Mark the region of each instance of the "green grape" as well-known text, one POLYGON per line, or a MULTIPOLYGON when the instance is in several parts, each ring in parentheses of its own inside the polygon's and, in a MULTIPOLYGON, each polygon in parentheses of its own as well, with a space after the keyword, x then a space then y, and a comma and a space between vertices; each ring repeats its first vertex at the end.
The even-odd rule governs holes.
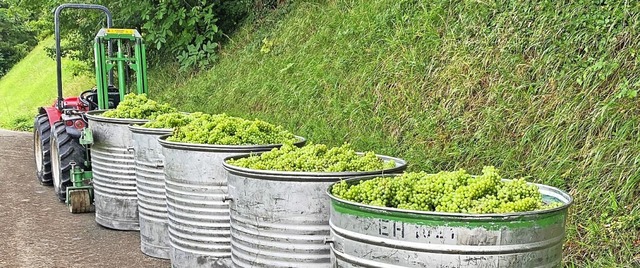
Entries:
POLYGON ((146 123, 141 126, 147 128, 170 129, 187 125, 189 123, 194 119, 199 117, 204 114, 199 112, 195 113, 187 114, 179 112, 175 112, 171 113, 162 114, 158 115, 155 120, 146 123))
POLYGON ((527 184, 525 180, 521 178, 522 179, 515 179, 510 181, 504 182, 502 186, 497 193, 497 197, 504 202, 511 202, 530 197, 538 199, 542 198, 537 186, 527 184))
POLYGON ((253 169, 266 170, 309 172, 344 172, 349 171, 353 172, 366 171, 382 170, 389 166, 389 162, 395 167, 395 162, 391 161, 387 162, 379 158, 372 152, 367 152, 360 155, 348 144, 343 144, 342 146, 330 148, 323 144, 312 144, 299 148, 290 144, 286 144, 279 148, 275 148, 270 151, 257 156, 253 156, 229 161, 229 163, 234 165, 253 169))
POLYGON ((346 181, 343 180, 333 185, 331 192, 338 197, 343 198, 348 190, 349 186, 346 182, 346 181))
POLYGON ((537 209, 540 210, 547 210, 556 208, 560 207, 564 205, 562 202, 552 202, 547 204, 543 204, 537 209))
POLYGON ((500 206, 501 202, 493 195, 488 195, 477 200, 473 200, 472 203, 470 210, 469 208, 469 213, 479 214, 494 213, 495 213, 497 208, 500 206))
POLYGON ((427 173, 422 172, 420 173, 406 173, 403 175, 392 180, 391 179, 392 183, 391 187, 393 192, 395 193, 391 201, 391 206, 400 208, 400 207, 405 205, 410 204, 410 200, 412 196, 415 183, 421 177, 425 176, 427 173))
POLYGON ((225 114, 212 115, 200 113, 191 117, 190 121, 186 124, 175 128, 173 135, 168 138, 169 141, 202 144, 231 145, 254 145, 277 144, 293 143, 298 140, 293 134, 287 131, 282 127, 271 124, 258 120, 248 120, 236 117, 232 117, 225 114))
POLYGON ((102 116, 110 118, 142 119, 153 120, 158 116, 162 114, 176 112, 176 109, 171 107, 169 104, 156 102, 147 98, 146 94, 140 94, 128 93, 118 105, 116 109, 105 111, 102 116))
POLYGON ((369 205, 384 207, 386 206, 385 203, 385 202, 386 201, 377 199, 375 200, 374 200, 370 202, 369 201, 369 205))
POLYGON ((500 213, 521 212, 537 210, 540 206, 541 201, 531 197, 528 197, 521 199, 510 202, 503 203, 497 208, 495 212, 500 213))
POLYGON ((352 185, 347 185, 344 181, 332 188, 332 193, 347 200, 372 205, 419 211, 431 211, 455 213, 485 214, 490 213, 506 213, 521 212, 552 208, 562 206, 560 202, 543 205, 542 197, 537 186, 528 184, 523 179, 519 179, 503 182, 499 173, 493 166, 483 167, 482 175, 474 177, 462 169, 453 172, 445 171, 434 174, 427 174, 423 172, 408 172, 396 177, 385 177, 375 178, 352 185))

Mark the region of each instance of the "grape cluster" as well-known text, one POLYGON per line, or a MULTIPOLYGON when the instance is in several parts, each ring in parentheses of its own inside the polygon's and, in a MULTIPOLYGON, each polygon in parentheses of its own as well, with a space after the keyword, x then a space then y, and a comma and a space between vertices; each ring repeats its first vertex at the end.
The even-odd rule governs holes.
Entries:
POLYGON ((396 177, 380 177, 349 184, 345 181, 337 182, 331 190, 332 194, 342 199, 371 205, 421 211, 428 211, 475 214, 520 212, 549 209, 561 206, 560 202, 544 204, 538 187, 521 179, 502 181, 497 169, 491 166, 483 167, 482 175, 474 177, 470 175, 463 169, 451 172, 444 171, 436 174, 427 174, 423 172, 408 172, 396 177))
POLYGON ((345 199, 361 203, 379 206, 389 206, 390 202, 394 197, 395 193, 392 185, 394 182, 387 177, 380 177, 362 181, 355 187, 350 187, 343 181, 335 185, 332 189, 332 193, 345 199))
POLYGON ((176 109, 165 103, 159 103, 150 99, 144 94, 140 94, 128 93, 125 97, 118 105, 116 109, 105 111, 102 116, 110 118, 142 119, 153 120, 158 116, 162 114, 176 112, 176 109))
POLYGON ((298 140, 293 134, 281 127, 259 120, 248 120, 223 114, 212 115, 206 114, 198 114, 186 125, 175 128, 173 135, 168 138, 169 141, 202 144, 229 145, 256 145, 277 144, 292 143, 298 140))
POLYGON ((188 114, 180 112, 172 112, 174 113, 169 113, 158 115, 155 120, 146 123, 141 126, 145 128, 167 129, 171 129, 184 126, 190 123, 193 119, 198 118, 204 114, 200 112, 192 113, 188 114))
POLYGON ((302 172, 340 172, 353 171, 351 172, 381 170, 395 167, 395 161, 384 161, 378 157, 372 152, 367 152, 363 154, 357 154, 355 150, 348 144, 346 143, 339 147, 334 147, 330 148, 323 144, 310 144, 300 148, 290 144, 286 144, 279 148, 275 148, 268 152, 253 156, 228 161, 230 164, 242 167, 261 170, 293 171, 302 172))

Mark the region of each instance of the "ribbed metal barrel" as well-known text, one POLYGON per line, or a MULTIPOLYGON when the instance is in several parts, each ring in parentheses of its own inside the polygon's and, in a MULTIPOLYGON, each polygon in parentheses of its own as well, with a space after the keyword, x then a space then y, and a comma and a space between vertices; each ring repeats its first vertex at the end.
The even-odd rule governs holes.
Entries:
MULTIPOLYGON (((245 146, 225 146, 181 143, 166 141, 166 135, 158 139, 162 147, 165 161, 165 185, 169 224, 170 256, 172 267, 178 268, 183 267, 195 268, 206 267, 232 267, 231 258, 229 206, 225 199, 228 193, 227 186, 227 173, 221 164, 226 157, 254 152, 261 152, 270 150, 281 145, 245 146)), ((302 138, 298 145, 305 143, 302 138)))
MULTIPOLYGON (((338 180, 366 175, 395 173, 402 172, 406 167, 406 162, 401 159, 384 156, 378 156, 385 161, 395 160, 396 168, 369 172, 335 172, 331 173, 315 172, 293 172, 258 170, 244 168, 224 163, 224 167, 229 172, 228 183, 230 203, 231 231, 231 246, 232 260, 235 267, 330 267, 330 246, 324 242, 329 236, 329 212, 330 200, 325 193, 327 187, 338 180)), ((240 158, 245 156, 231 157, 240 158)))
POLYGON ((129 127, 132 133, 136 175, 136 187, 137 191, 140 232, 141 251, 147 255, 158 258, 169 259, 168 217, 166 205, 165 190, 164 161, 163 162, 162 148, 158 141, 159 136, 171 134, 172 129, 162 129, 144 128, 139 126, 131 125, 129 127))
MULTIPOLYGON (((337 267, 378 267, 382 268, 405 267, 503 267, 508 268, 527 267, 561 267, 563 241, 568 208, 572 202, 572 198, 561 190, 548 186, 538 185, 545 202, 563 202, 563 206, 549 210, 503 214, 475 214, 422 212, 372 206, 347 201, 328 194, 331 198, 331 220, 332 258, 337 267)), ((361 179, 352 179, 349 183, 354 183, 361 179)))
POLYGON ((143 120, 108 118, 100 116, 103 111, 92 111, 87 114, 90 128, 93 134, 94 142, 91 148, 91 155, 93 175, 94 199, 96 222, 105 227, 120 230, 139 230, 135 167, 133 150, 131 150, 133 145, 131 132, 128 128, 129 124, 141 124, 148 121, 143 120))

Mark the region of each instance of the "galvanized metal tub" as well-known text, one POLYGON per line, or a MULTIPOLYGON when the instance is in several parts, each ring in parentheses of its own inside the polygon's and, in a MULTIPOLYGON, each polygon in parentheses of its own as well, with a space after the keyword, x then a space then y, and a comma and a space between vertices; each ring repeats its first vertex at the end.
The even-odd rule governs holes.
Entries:
POLYGON ((128 127, 132 133, 134 153, 136 177, 136 185, 138 201, 138 209, 140 232, 141 251, 145 254, 156 258, 169 259, 168 217, 167 213, 165 193, 164 160, 163 162, 162 148, 157 140, 161 136, 171 134, 173 129, 163 129, 145 128, 140 126, 132 125, 128 127))
MULTIPOLYGON (((477 215, 457 213, 422 212, 366 205, 340 199, 330 193, 331 185, 327 193, 331 200, 331 233, 332 259, 337 267, 486 267, 560 267, 562 258, 562 246, 565 233, 565 224, 569 207, 573 199, 566 193, 556 188, 537 184, 545 202, 562 202, 563 206, 553 209, 520 213, 498 214, 483 214, 477 215)), ((355 183, 364 178, 351 179, 348 183, 355 183)))
POLYGON ((330 267, 330 247, 324 242, 329 236, 329 212, 330 200, 325 193, 327 186, 342 179, 375 174, 386 174, 402 172, 406 167, 406 162, 402 159, 385 156, 377 156, 386 161, 396 161, 396 168, 367 172, 290 172, 248 169, 228 164, 226 160, 247 157, 248 155, 226 158, 224 165, 229 174, 228 181, 231 223, 231 246, 232 260, 235 267, 330 267))
MULTIPOLYGON (((170 256, 172 267, 232 267, 231 259, 229 206, 225 199, 228 193, 227 186, 227 173, 222 165, 224 159, 230 156, 255 152, 265 152, 281 145, 231 146, 194 144, 166 141, 167 136, 160 137, 159 141, 162 147, 165 161, 165 185, 169 224, 168 228, 170 241, 170 256)), ((304 144, 304 139, 300 138, 299 146, 304 144)))
POLYGON ((149 120, 108 118, 99 115, 105 111, 100 110, 87 113, 90 128, 93 134, 94 143, 91 148, 91 154, 93 178, 95 214, 97 223, 108 228, 120 230, 139 230, 135 165, 134 161, 132 135, 128 127, 131 124, 143 124, 149 120))

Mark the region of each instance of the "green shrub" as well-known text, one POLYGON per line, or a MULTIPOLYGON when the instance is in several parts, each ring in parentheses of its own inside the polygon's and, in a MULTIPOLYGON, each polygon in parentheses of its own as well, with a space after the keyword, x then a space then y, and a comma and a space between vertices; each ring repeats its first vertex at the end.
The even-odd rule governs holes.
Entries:
POLYGON ((25 116, 20 116, 11 120, 9 127, 10 129, 20 131, 33 131, 33 126, 34 122, 32 121, 35 120, 31 117, 25 116))
MULTIPOLYGON (((209 66, 217 59, 217 52, 222 42, 226 41, 225 35, 233 32, 249 13, 254 5, 252 0, 223 1, 217 0, 171 0, 167 1, 143 0, 134 2, 121 0, 110 1, 106 0, 97 0, 93 2, 106 6, 113 12, 114 28, 134 28, 140 31, 147 45, 148 61, 159 64, 169 59, 177 60, 183 69, 188 67, 203 68, 209 66)), ((97 12, 89 12, 85 10, 65 10, 61 17, 63 38, 69 41, 64 44, 63 51, 73 58, 89 62, 94 60, 92 43, 96 33, 105 23, 104 14, 97 12)), ((42 5, 49 9, 55 8, 59 3, 43 1, 42 5)), ((51 16, 44 16, 42 20, 52 20, 51 16)), ((47 24, 45 21, 36 24, 47 24)))
POLYGON ((28 12, 16 7, 9 1, 0 1, 0 30, 0 78, 15 64, 28 54, 37 43, 37 41, 32 30, 28 26, 24 25, 28 18, 28 12))

